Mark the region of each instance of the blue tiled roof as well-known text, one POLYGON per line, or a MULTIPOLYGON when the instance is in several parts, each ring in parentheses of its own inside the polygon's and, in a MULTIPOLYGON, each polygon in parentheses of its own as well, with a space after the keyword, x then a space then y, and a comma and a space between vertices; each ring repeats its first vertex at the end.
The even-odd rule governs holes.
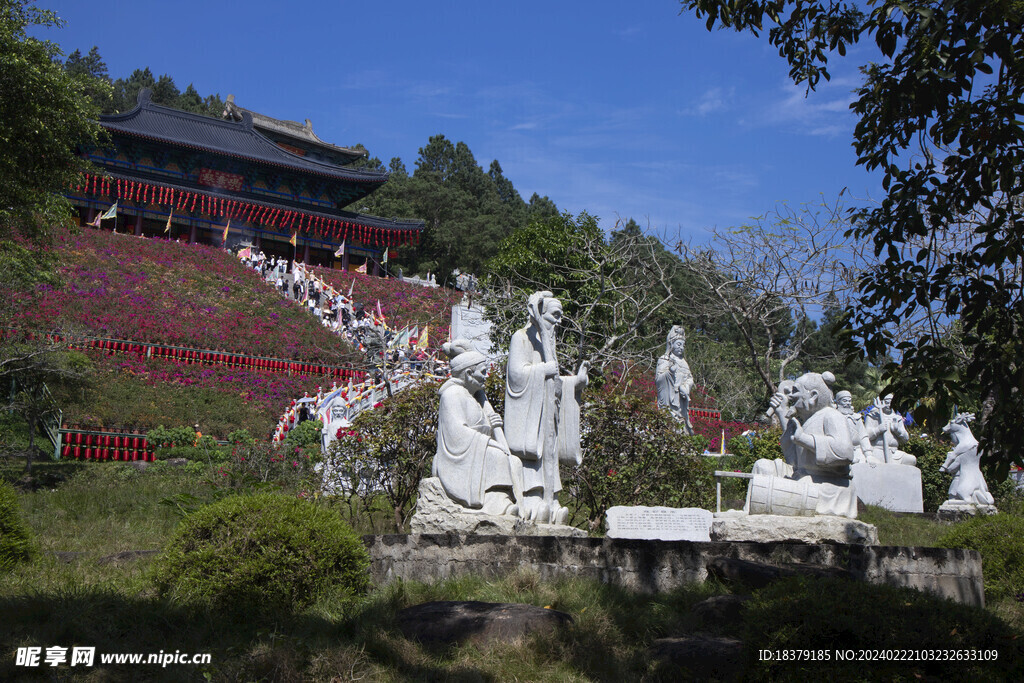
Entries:
POLYGON ((101 126, 112 132, 160 141, 176 145, 272 165, 296 171, 334 178, 362 185, 378 185, 387 180, 387 173, 345 167, 304 158, 283 149, 254 129, 251 116, 245 113, 241 122, 222 120, 155 104, 150 100, 148 89, 140 92, 138 106, 122 114, 100 116, 101 126))

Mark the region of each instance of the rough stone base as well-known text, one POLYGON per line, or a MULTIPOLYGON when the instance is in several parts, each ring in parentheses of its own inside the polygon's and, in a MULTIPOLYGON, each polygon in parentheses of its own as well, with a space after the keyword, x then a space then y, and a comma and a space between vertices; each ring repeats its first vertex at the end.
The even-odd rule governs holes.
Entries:
POLYGON ((860 501, 867 505, 879 506, 892 511, 923 513, 923 493, 921 472, 917 467, 898 464, 873 464, 862 462, 854 464, 851 468, 851 480, 860 501))
POLYGON ((742 511, 724 511, 716 513, 711 532, 711 540, 725 542, 794 542, 817 543, 839 543, 861 545, 878 545, 877 529, 873 525, 843 517, 824 515, 804 517, 773 515, 749 514, 742 511))
POLYGON ((534 633, 548 633, 574 622, 572 616, 563 612, 527 604, 509 603, 490 603, 474 601, 437 601, 418 605, 398 611, 397 618, 399 627, 405 637, 425 643, 448 644, 467 642, 483 644, 495 641, 506 643, 524 638, 534 633))
POLYGON ((440 534, 449 533, 486 535, 586 537, 588 533, 574 527, 563 525, 539 524, 508 515, 492 515, 467 509, 449 499, 437 478, 425 478, 420 483, 415 512, 409 524, 413 534, 440 534))
POLYGON ((950 499, 943 503, 938 510, 938 516, 942 519, 950 519, 955 520, 963 517, 967 517, 979 515, 992 515, 998 512, 996 506, 984 504, 977 504, 964 501, 950 499))
POLYGON ((377 585, 400 579, 430 582, 461 576, 499 577, 517 571, 530 571, 543 580, 575 577, 591 579, 643 593, 667 592, 693 582, 703 582, 709 575, 708 567, 715 558, 732 558, 782 567, 800 565, 845 570, 854 580, 915 588, 971 605, 984 606, 981 556, 977 551, 962 549, 891 547, 845 544, 679 542, 586 538, 432 535, 411 535, 364 536, 371 558, 371 577, 377 585))

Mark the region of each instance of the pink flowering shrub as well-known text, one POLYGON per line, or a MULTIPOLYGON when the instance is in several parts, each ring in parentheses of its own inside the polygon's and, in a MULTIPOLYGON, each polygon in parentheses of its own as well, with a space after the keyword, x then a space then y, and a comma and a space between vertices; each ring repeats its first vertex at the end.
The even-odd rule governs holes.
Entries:
POLYGON ((36 330, 67 329, 79 333, 111 338, 336 364, 358 360, 358 354, 323 327, 300 306, 288 300, 229 253, 215 247, 148 239, 86 228, 76 235, 65 234, 57 238, 61 261, 62 285, 40 284, 32 295, 17 301, 10 325, 36 330))

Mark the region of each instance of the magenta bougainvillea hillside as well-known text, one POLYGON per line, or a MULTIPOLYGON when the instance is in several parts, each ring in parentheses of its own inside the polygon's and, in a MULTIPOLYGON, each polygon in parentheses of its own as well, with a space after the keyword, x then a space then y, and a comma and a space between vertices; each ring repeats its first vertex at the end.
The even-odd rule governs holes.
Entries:
POLYGON ((329 363, 358 358, 350 348, 297 305, 285 299, 229 253, 213 247, 142 238, 86 228, 77 235, 68 235, 60 243, 62 285, 40 285, 32 296, 18 303, 12 325, 34 330, 62 329, 102 337, 329 363))

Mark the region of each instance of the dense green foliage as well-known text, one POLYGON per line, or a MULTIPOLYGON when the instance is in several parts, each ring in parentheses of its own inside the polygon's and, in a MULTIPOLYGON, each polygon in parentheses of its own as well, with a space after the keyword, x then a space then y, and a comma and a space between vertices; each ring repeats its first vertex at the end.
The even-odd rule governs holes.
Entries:
POLYGON ((938 471, 940 467, 944 462, 947 454, 953 447, 951 442, 945 439, 939 439, 922 432, 915 430, 911 435, 910 440, 901 448, 917 458, 917 467, 921 471, 922 481, 923 504, 925 511, 934 512, 948 499, 949 488, 952 481, 952 475, 938 471))
POLYGON ((1024 596, 1024 517, 1001 513, 990 516, 980 516, 958 524, 940 540, 939 546, 950 548, 970 548, 981 552, 986 598, 993 600, 1009 596, 1024 596))
POLYGON ((935 415, 950 416, 954 404, 980 412, 980 439, 987 458, 999 464, 1004 476, 1011 461, 1020 464, 1019 416, 1024 413, 1024 334, 1024 280, 1020 277, 1024 261, 1024 103, 1024 7, 1018 2, 961 2, 878 0, 866 12, 853 3, 812 0, 682 0, 683 7, 706 19, 709 30, 717 26, 758 34, 768 25, 767 38, 789 64, 792 79, 813 89, 821 77, 829 78, 828 62, 862 41, 871 42, 882 58, 861 67, 864 78, 851 108, 859 118, 853 137, 859 164, 881 172, 885 196, 880 202, 855 210, 853 236, 871 239, 877 261, 860 279, 860 302, 849 309, 857 336, 864 341, 869 356, 895 355, 885 368, 897 396, 933 396, 935 415), (907 320, 923 320, 915 329, 905 330, 907 320), (949 319, 956 319, 956 334, 950 334, 949 319))
POLYGON ((393 512, 394 530, 402 531, 412 514, 420 480, 430 475, 431 463, 437 447, 436 436, 438 417, 438 384, 427 382, 398 393, 382 402, 372 410, 364 411, 357 416, 349 429, 341 428, 325 459, 328 471, 341 477, 331 477, 331 488, 347 496, 362 498, 366 509, 372 507, 373 498, 383 497, 393 512))
POLYGON ((198 510, 184 520, 172 539, 158 565, 155 579, 160 592, 175 599, 223 608, 269 610, 303 606, 315 600, 319 592, 329 587, 342 588, 354 595, 364 592, 368 585, 368 555, 360 540, 334 512, 297 498, 272 494, 259 494, 250 496, 233 496, 198 510))
POLYGON ((0 283, 19 288, 48 277, 52 268, 52 254, 37 248, 49 242, 51 229, 69 220, 70 206, 60 193, 72 184, 87 164, 74 153, 76 145, 98 141, 101 132, 95 121, 96 110, 84 94, 88 80, 64 71, 57 60, 61 52, 54 43, 29 37, 27 31, 32 28, 61 26, 61 22, 53 12, 38 9, 33 3, 20 0, 1 0, 0 5, 0 283))
POLYGON ((713 462, 701 455, 708 443, 704 437, 687 437, 672 417, 649 402, 633 396, 594 391, 588 395, 583 415, 583 432, 582 445, 585 456, 581 465, 563 474, 568 496, 575 499, 574 517, 587 522, 592 530, 599 528, 609 507, 617 505, 641 505, 712 508, 714 492, 712 476, 713 462))
POLYGON ((19 563, 31 560, 36 551, 33 535, 23 519, 19 496, 13 487, 4 481, 0 481, 0 572, 6 572, 19 563))

